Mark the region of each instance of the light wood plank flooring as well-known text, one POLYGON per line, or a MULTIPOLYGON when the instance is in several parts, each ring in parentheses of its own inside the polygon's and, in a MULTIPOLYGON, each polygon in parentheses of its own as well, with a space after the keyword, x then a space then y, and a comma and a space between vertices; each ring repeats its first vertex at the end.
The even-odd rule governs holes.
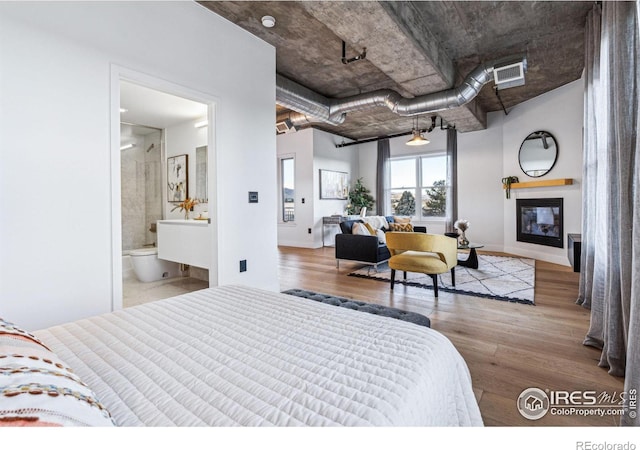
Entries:
POLYGON ((577 296, 579 275, 570 268, 540 261, 536 262, 535 306, 526 305, 441 292, 438 301, 434 300, 432 290, 397 285, 391 293, 388 284, 380 281, 347 276, 362 265, 342 261, 338 270, 335 263, 334 248, 308 249, 279 247, 279 276, 281 290, 297 288, 346 297, 412 311, 429 316, 432 322, 432 328, 442 333, 450 339, 467 362, 485 425, 502 426, 616 426, 620 421, 615 417, 546 416, 536 421, 527 420, 520 415, 516 407, 516 400, 523 390, 530 387, 554 390, 594 390, 599 392, 620 393, 623 389, 623 379, 610 376, 605 369, 597 367, 601 351, 581 344, 589 326, 589 311, 575 304, 577 296))

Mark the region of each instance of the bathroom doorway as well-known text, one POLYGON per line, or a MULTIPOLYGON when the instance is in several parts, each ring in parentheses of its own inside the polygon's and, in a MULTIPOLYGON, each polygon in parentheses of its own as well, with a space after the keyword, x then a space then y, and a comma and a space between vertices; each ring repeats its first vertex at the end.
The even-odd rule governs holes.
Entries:
MULTIPOLYGON (((186 266, 157 259, 157 220, 177 218, 176 205, 168 195, 167 159, 179 157, 189 162, 185 170, 191 173, 188 184, 192 184, 189 196, 194 197, 198 186, 204 183, 197 178, 205 177, 204 186, 209 173, 201 164, 196 168, 197 155, 202 153, 202 148, 208 149, 208 132, 206 124, 209 114, 209 105, 125 80, 120 80, 120 198, 121 237, 122 263, 121 267, 122 307, 128 307, 209 287, 209 275, 207 269, 186 266)), ((207 194, 198 206, 198 212, 208 212, 207 194)))

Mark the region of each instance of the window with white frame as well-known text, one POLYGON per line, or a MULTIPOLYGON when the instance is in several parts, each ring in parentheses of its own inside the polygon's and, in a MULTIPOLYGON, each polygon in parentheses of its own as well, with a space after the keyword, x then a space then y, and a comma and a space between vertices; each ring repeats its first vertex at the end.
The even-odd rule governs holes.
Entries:
POLYGON ((281 220, 284 222, 295 222, 295 161, 294 157, 285 157, 280 159, 280 177, 281 199, 281 220))
POLYGON ((394 215, 411 216, 418 220, 444 220, 447 216, 447 197, 451 195, 451 187, 447 175, 447 155, 443 152, 406 157, 391 158, 390 163, 391 178, 390 189, 391 208, 394 215))

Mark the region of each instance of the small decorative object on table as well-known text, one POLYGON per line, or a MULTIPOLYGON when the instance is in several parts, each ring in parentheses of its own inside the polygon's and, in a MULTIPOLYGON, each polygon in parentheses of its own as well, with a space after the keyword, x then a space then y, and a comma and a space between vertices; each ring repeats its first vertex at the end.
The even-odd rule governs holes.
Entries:
POLYGON ((184 211, 185 216, 185 220, 189 220, 190 216, 190 212, 192 211, 193 207, 200 203, 197 199, 186 198, 183 202, 182 202, 177 205, 171 210, 172 212, 176 210, 176 209, 180 209, 180 211, 184 211))
POLYGON ((458 243, 460 247, 467 247, 469 244, 469 240, 466 238, 465 231, 469 228, 470 224, 468 220, 458 220, 454 223, 454 227, 459 231, 458 243))

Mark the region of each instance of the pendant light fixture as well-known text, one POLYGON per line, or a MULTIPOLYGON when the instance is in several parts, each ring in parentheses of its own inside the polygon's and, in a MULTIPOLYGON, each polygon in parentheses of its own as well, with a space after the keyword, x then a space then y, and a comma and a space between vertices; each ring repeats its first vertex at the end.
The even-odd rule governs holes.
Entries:
POLYGON ((429 144, 430 142, 428 139, 424 138, 420 130, 418 125, 418 121, 419 117, 417 115, 415 118, 415 124, 412 131, 413 136, 410 140, 406 142, 406 145, 413 146, 417 146, 429 144))

